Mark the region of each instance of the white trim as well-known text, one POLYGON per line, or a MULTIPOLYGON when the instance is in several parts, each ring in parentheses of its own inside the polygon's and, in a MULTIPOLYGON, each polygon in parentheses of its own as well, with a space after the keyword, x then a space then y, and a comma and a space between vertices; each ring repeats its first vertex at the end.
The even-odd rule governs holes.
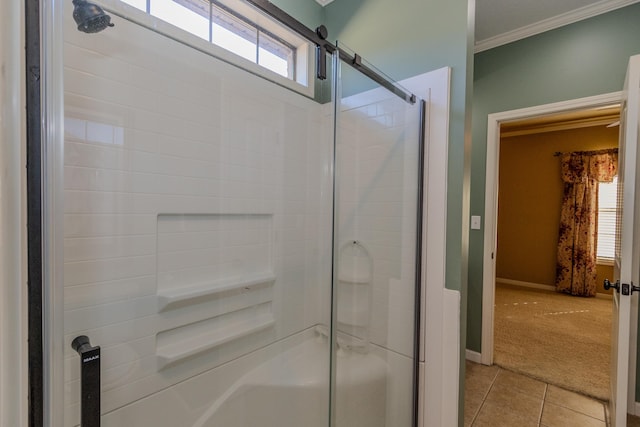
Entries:
POLYGON ((316 0, 317 3, 324 7, 325 6, 334 1, 335 0, 316 0))
POLYGON ((482 363, 481 358, 481 354, 477 352, 467 349, 466 350, 465 355, 467 360, 478 364, 482 363))
POLYGON ((609 258, 597 258, 596 264, 598 265, 607 266, 614 266, 614 260, 609 258))
MULTIPOLYGON (((555 291, 556 290, 555 286, 522 281, 515 280, 502 278, 496 278, 495 283, 501 283, 520 287, 536 289, 550 291, 555 291)), ((604 293, 596 293, 595 297, 602 299, 612 300, 612 295, 604 293)))
POLYGON ((633 415, 640 416, 640 402, 636 402, 638 401, 634 402, 634 405, 630 406, 630 413, 633 415))
POLYGON ((6 427, 27 425, 27 397, 28 390, 26 368, 26 312, 23 282, 24 277, 25 247, 23 243, 25 226, 23 215, 24 154, 23 113, 24 109, 22 88, 24 88, 24 13, 21 2, 3 0, 0 4, 0 14, 3 18, 0 28, 0 98, 0 283, 0 426, 6 427))
POLYGON ((508 111, 490 114, 488 115, 485 199, 485 220, 483 266, 483 297, 481 351, 482 363, 488 365, 493 364, 494 307, 496 276, 493 255, 497 246, 497 237, 498 169, 500 138, 499 128, 501 123, 515 120, 519 120, 552 113, 557 113, 607 105, 620 102, 622 98, 621 91, 607 94, 508 111))
MULTIPOLYGON (((640 167, 638 144, 638 133, 640 130, 640 99, 638 87, 640 84, 640 55, 634 55, 629 60, 629 62, 625 84, 625 94, 623 97, 627 102, 628 111, 626 116, 627 136, 627 141, 626 145, 629 146, 628 141, 632 139, 627 135, 635 131, 636 156, 635 163, 636 171, 634 171, 635 185, 634 197, 636 198, 635 205, 635 244, 638 239, 638 205, 639 205, 637 193, 639 185, 638 170, 640 167), (630 90, 629 82, 634 89, 630 90)), ((627 400, 627 410, 631 410, 635 405, 635 399, 637 372, 637 362, 638 353, 637 349, 638 329, 639 294, 634 294, 629 301, 630 310, 629 341, 628 389, 627 400)), ((631 278, 637 278, 637 259, 632 261, 633 274, 631 278)), ((631 189, 627 186, 623 190, 625 194, 631 189)), ((624 280, 622 273, 619 279, 624 280)), ((621 127, 621 134, 624 132, 621 127)), ((636 412, 637 416, 640 412, 636 412)))
POLYGON ((43 153, 42 184, 42 222, 43 308, 43 364, 44 424, 48 426, 62 426, 64 422, 64 362, 65 350, 71 339, 66 340, 64 333, 64 275, 63 271, 64 259, 64 205, 63 183, 64 179, 64 43, 64 3, 57 1, 44 1, 42 5, 41 15, 42 49, 41 81, 42 87, 42 149, 43 153))
POLYGON ((478 53, 548 31, 577 22, 624 7, 634 4, 640 1, 640 0, 605 0, 550 18, 476 42, 474 48, 474 53, 478 53))
MULTIPOLYGON (((546 114, 558 113, 588 108, 592 108, 621 102, 622 96, 621 91, 607 94, 525 108, 490 114, 488 115, 487 144, 485 203, 485 223, 483 263, 483 294, 481 352, 482 364, 493 364, 493 334, 495 287, 495 263, 491 253, 495 252, 497 236, 498 157, 500 139, 499 128, 501 123, 515 120, 519 120, 546 114)), ((637 304, 632 304, 632 311, 631 331, 629 344, 634 361, 629 364, 634 366, 630 371, 630 376, 628 382, 629 400, 634 402, 636 381, 635 370, 635 350, 637 346, 637 304)))
POLYGON ((315 70, 315 51, 311 49, 311 42, 299 36, 292 31, 271 19, 259 18, 262 14, 254 8, 241 2, 237 2, 236 6, 237 12, 251 20, 259 21, 260 25, 297 47, 298 53, 296 80, 281 75, 251 60, 246 59, 233 52, 206 40, 173 24, 119 0, 99 0, 96 4, 119 19, 124 19, 190 47, 207 55, 212 56, 257 76, 294 91, 310 98, 314 98, 315 70))
POLYGON ((442 426, 458 426, 459 407, 460 359, 460 301, 461 297, 459 291, 451 290, 445 288, 443 291, 443 344, 442 348, 443 358, 442 373, 445 380, 442 385, 442 426))
POLYGON ((497 283, 501 283, 516 286, 543 290, 552 291, 556 290, 555 286, 536 283, 516 280, 503 278, 496 278, 495 281, 497 283))
POLYGON ((443 420, 451 420, 458 417, 458 390, 459 382, 449 375, 459 375, 458 366, 452 367, 450 358, 455 357, 459 361, 460 323, 458 302, 457 314, 457 322, 448 322, 449 316, 446 312, 455 309, 446 304, 452 300, 447 297, 445 286, 446 223, 447 213, 446 192, 449 127, 450 83, 451 69, 446 67, 401 82, 402 86, 427 101, 424 165, 425 176, 423 182, 423 229, 422 242, 423 248, 422 271, 429 273, 422 276, 422 288, 420 328, 422 332, 420 352, 420 380, 425 387, 420 389, 418 427, 425 427, 458 424, 446 424, 443 420), (452 339, 457 342, 457 355, 451 355, 452 339))
MULTIPOLYGON (((638 352, 637 347, 638 343, 637 339, 638 337, 638 313, 639 307, 638 296, 635 296, 635 303, 632 299, 631 304, 630 347, 629 374, 629 382, 628 407, 632 409, 635 405, 636 393, 637 363, 638 352)), ((640 416, 640 407, 635 406, 635 415, 640 416)))

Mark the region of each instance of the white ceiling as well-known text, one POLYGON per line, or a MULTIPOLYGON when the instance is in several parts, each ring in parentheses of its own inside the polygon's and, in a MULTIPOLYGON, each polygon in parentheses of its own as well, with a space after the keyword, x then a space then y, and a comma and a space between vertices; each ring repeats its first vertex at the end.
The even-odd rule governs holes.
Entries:
MULTIPOLYGON (((475 30, 476 52, 489 49, 591 17, 622 7, 639 2, 640 0, 476 0, 476 26, 475 30)), ((315 0, 323 6, 335 0, 315 0)))

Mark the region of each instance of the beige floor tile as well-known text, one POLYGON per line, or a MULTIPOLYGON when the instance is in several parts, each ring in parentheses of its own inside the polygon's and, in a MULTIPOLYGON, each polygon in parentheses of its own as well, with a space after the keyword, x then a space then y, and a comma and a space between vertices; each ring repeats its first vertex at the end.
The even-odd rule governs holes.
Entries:
POLYGON ((640 417, 633 416, 629 414, 628 413, 627 422, 627 427, 640 427, 640 417))
POLYGON ((524 418, 521 414, 505 405, 485 402, 482 406, 472 426, 477 427, 537 427, 538 423, 537 420, 524 418))
POLYGON ((477 414, 483 402, 483 398, 480 396, 469 396, 465 390, 464 415, 464 426, 470 426, 472 422, 477 414))
MULTIPOLYGON (((465 427, 535 427, 539 425, 545 427, 605 427, 606 412, 603 403, 586 397, 530 378, 495 366, 488 367, 467 361, 465 383, 465 427)), ((640 427, 640 419, 630 420, 628 422, 629 427, 640 427)))
POLYGON ((488 366, 472 362, 467 360, 465 367, 465 373, 467 377, 472 376, 482 376, 489 377, 493 380, 497 374, 500 369, 497 365, 488 366))
POLYGON ((526 376, 502 369, 497 375, 492 388, 504 389, 525 394, 536 399, 543 399, 546 388, 546 384, 540 381, 527 377, 526 376))
POLYGON ((604 404, 601 402, 573 392, 562 389, 549 384, 545 398, 545 401, 554 403, 600 420, 605 421, 605 413, 604 404))
POLYGON ((482 401, 476 402, 469 402, 469 400, 465 398, 464 403, 464 423, 465 427, 470 427, 482 405, 482 401))
POLYGON ((607 427, 604 421, 596 419, 550 402, 545 402, 541 421, 541 425, 545 427, 607 427))
POLYGON ((521 415, 521 417, 533 421, 537 423, 539 421, 543 405, 543 401, 542 397, 536 398, 524 393, 516 392, 513 389, 505 387, 494 386, 486 397, 485 403, 499 406, 501 405, 521 415))
POLYGON ((487 381, 483 379, 473 378, 468 378, 465 382, 465 396, 469 396, 475 399, 484 399, 488 393, 491 387, 492 383, 487 381))
POLYGON ((484 387, 488 390, 489 386, 493 383, 499 370, 498 366, 487 366, 467 361, 465 376, 465 381, 472 384, 477 387, 484 387))

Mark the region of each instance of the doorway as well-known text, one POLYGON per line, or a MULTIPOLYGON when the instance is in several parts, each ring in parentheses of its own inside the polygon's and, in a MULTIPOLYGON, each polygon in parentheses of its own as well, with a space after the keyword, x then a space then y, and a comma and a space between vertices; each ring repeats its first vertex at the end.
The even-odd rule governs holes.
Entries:
MULTIPOLYGON (((486 226, 485 231, 483 293, 483 323, 481 363, 488 365, 493 365, 495 340, 494 336, 496 293, 495 283, 497 275, 496 267, 498 218, 499 155, 500 151, 500 131, 501 125, 508 126, 511 122, 534 118, 538 116, 571 112, 585 109, 601 108, 621 101, 619 92, 605 95, 558 103, 500 113, 489 115, 488 131, 487 174, 485 209, 486 226)), ((635 381, 635 371, 631 375, 631 380, 635 381)), ((635 339, 635 330, 631 336, 635 339)), ((629 390, 634 390, 634 386, 630 386, 629 390)))
MULTIPOLYGON (((594 214, 589 223, 598 229, 597 262, 589 263, 589 271, 598 275, 587 282, 577 281, 570 290, 572 295, 555 291, 558 244, 558 231, 568 218, 561 218, 565 188, 564 180, 568 179, 567 160, 560 153, 590 154, 599 153, 600 158, 612 158, 618 146, 619 105, 548 115, 505 123, 501 126, 499 192, 497 231, 494 361, 501 367, 525 374, 605 401, 609 399, 611 328, 611 289, 605 290, 602 284, 605 278, 612 278, 615 235, 615 182, 597 184, 601 199, 598 218, 594 214), (608 189, 612 196, 611 211, 606 209, 608 189)), ((613 168, 610 173, 600 178, 607 181, 616 173, 613 168)), ((571 265, 573 256, 569 256, 566 261, 571 265)))

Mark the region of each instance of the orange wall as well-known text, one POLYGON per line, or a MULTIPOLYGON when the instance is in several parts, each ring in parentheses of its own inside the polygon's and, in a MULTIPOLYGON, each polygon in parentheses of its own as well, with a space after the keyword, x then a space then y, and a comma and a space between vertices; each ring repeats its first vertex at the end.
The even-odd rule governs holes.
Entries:
MULTIPOLYGON (((559 219, 563 187, 560 174, 560 158, 553 155, 557 150, 563 152, 592 150, 616 147, 618 142, 618 127, 608 128, 601 126, 528 135, 502 138, 500 144, 498 226, 498 240, 496 266, 497 277, 554 286, 559 219)), ((598 266, 599 283, 606 277, 611 278, 611 267, 598 266)), ((599 292, 605 292, 600 284, 599 292)))

